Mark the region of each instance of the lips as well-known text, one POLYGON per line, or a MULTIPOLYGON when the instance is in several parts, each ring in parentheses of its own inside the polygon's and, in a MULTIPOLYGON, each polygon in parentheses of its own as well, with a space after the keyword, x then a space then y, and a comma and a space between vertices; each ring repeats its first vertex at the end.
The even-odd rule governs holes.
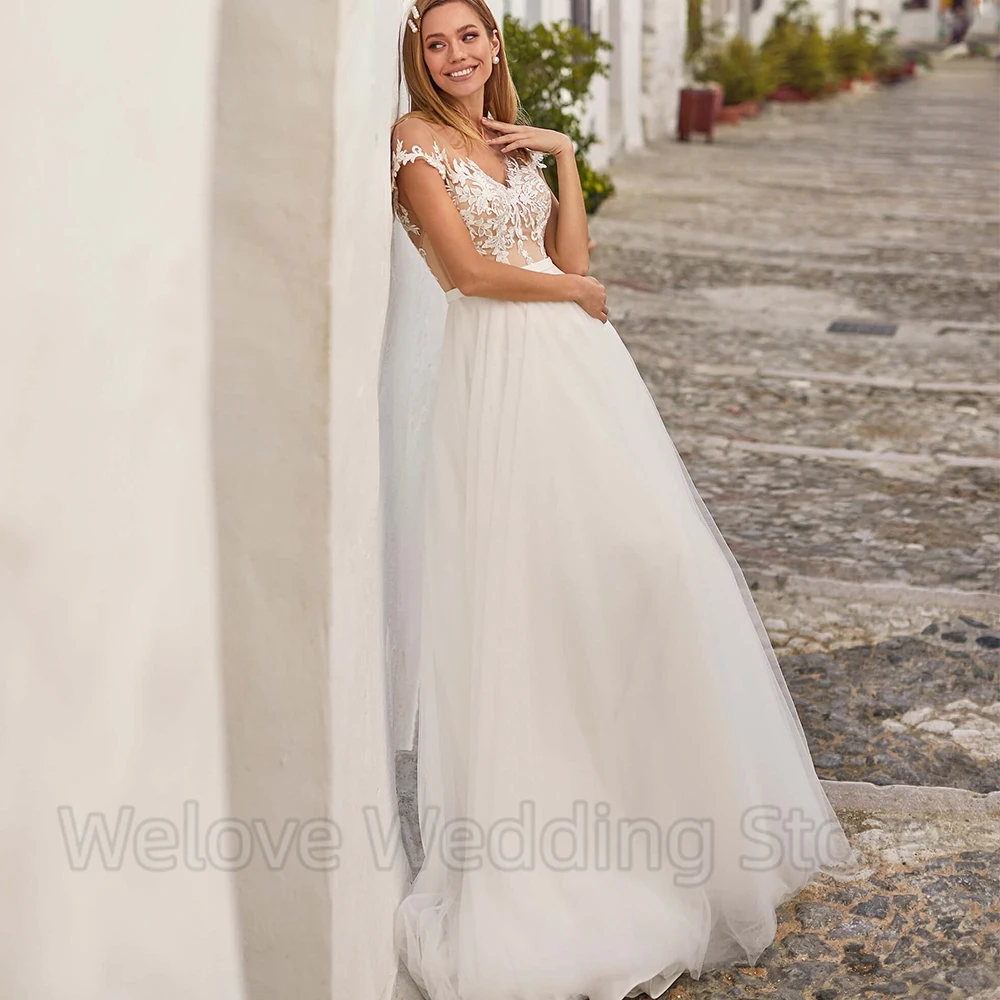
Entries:
POLYGON ((474 65, 469 67, 465 67, 460 70, 449 72, 445 74, 451 79, 458 80, 466 79, 475 72, 476 66, 474 65))

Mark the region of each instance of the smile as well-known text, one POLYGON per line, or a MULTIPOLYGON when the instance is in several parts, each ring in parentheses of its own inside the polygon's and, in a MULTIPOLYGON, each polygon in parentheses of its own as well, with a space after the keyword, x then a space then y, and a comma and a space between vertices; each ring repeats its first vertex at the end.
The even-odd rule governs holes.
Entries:
POLYGON ((453 79, 460 79, 465 78, 472 74, 475 70, 477 66, 470 66, 457 71, 450 72, 445 74, 446 75, 453 79))

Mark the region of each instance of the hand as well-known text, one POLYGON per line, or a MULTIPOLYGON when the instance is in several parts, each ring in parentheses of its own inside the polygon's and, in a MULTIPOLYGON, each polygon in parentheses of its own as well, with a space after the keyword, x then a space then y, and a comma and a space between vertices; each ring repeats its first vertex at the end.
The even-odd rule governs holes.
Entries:
POLYGON ((608 320, 607 296, 604 286, 595 278, 589 276, 578 276, 578 280, 575 301, 591 316, 604 322, 608 320))
POLYGON ((526 148, 542 153, 557 155, 565 151, 573 152, 572 142, 567 136, 556 131, 524 125, 512 124, 482 117, 482 124, 488 129, 500 133, 485 140, 486 144, 498 148, 504 153, 522 148, 526 148))

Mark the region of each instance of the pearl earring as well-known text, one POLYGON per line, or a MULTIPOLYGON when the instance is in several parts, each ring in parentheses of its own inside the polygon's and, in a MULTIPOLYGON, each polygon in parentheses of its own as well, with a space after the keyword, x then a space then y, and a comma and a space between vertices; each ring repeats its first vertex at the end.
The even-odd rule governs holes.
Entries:
POLYGON ((493 64, 498 64, 500 60, 499 61, 499 56, 495 55, 492 60, 493 64))

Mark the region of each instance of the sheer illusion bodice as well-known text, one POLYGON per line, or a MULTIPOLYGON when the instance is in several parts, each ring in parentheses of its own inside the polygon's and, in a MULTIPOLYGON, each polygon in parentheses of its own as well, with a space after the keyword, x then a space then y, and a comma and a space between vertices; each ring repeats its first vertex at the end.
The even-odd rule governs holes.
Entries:
POLYGON ((505 155, 506 183, 497 180, 473 160, 454 151, 422 121, 408 118, 394 128, 391 164, 393 209, 410 238, 445 292, 455 286, 436 254, 413 210, 402 202, 396 183, 400 168, 418 161, 428 162, 439 173, 480 254, 510 265, 523 266, 545 259, 544 234, 552 206, 552 194, 540 171, 544 166, 542 154, 531 152, 526 163, 511 155, 505 155))

